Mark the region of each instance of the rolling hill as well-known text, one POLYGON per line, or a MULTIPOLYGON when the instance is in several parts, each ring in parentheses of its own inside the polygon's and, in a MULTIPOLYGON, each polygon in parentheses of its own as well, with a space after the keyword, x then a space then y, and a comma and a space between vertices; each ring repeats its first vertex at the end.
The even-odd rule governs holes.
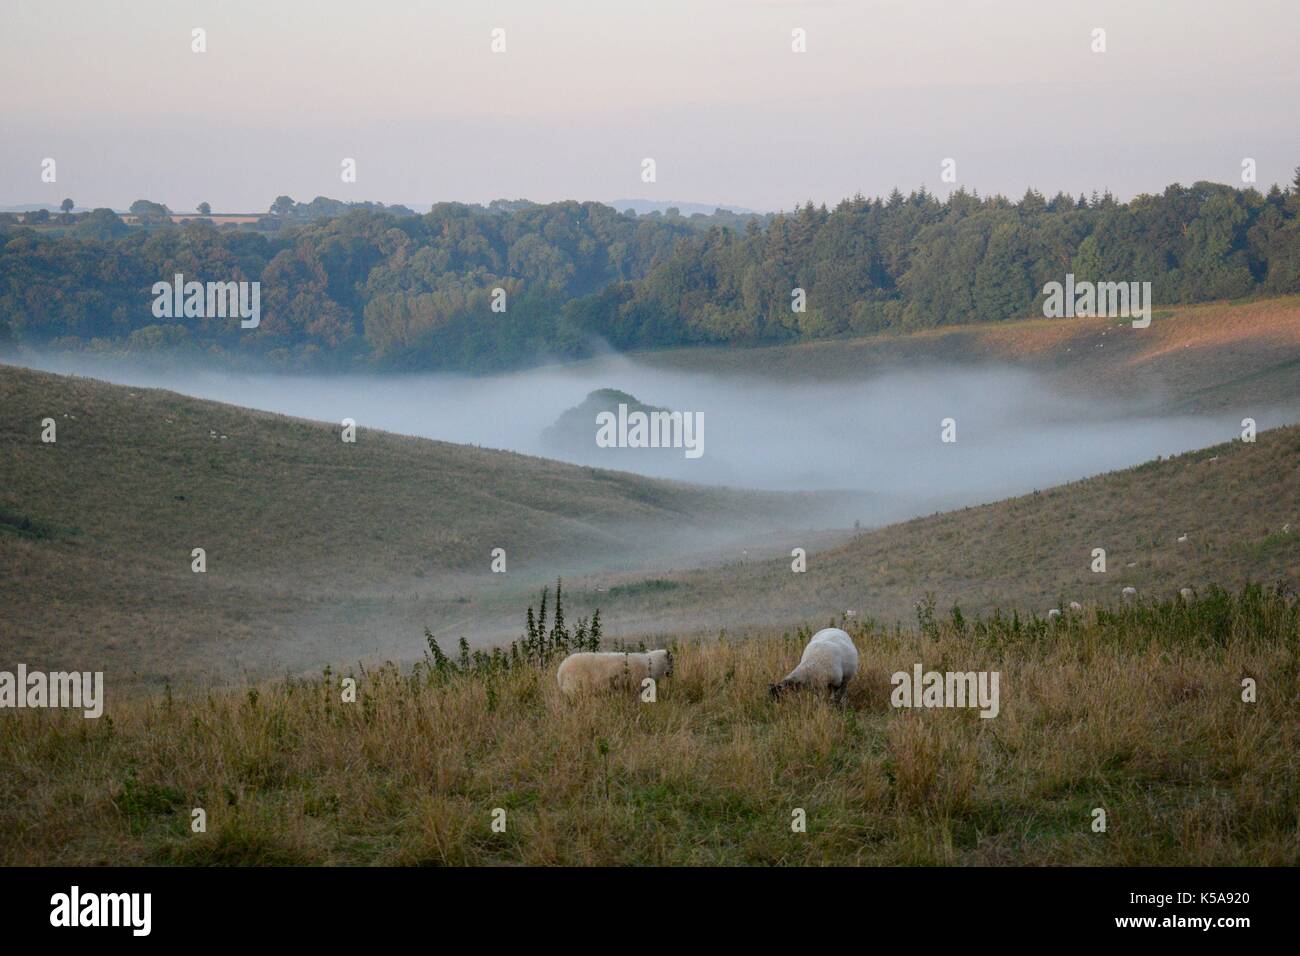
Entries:
MULTIPOLYGON (((1145 594, 1255 580, 1296 585, 1300 553, 1300 427, 1265 430, 1252 445, 1238 442, 997 502, 856 533, 825 531, 835 496, 754 493, 686 485, 467 446, 361 429, 356 444, 340 442, 339 427, 142 389, 0 365, 0 640, 32 665, 110 668, 132 682, 252 674, 419 653, 422 628, 483 643, 518 636, 520 611, 544 581, 563 575, 574 615, 601 608, 607 635, 636 640, 651 634, 736 632, 814 622, 847 612, 888 621, 913 618, 915 603, 931 593, 941 610, 1044 612, 1061 601, 1109 603, 1129 584, 1145 594), (808 550, 808 572, 792 573, 790 550, 808 550), (490 573, 491 552, 506 550, 508 574, 490 573), (1092 549, 1107 549, 1107 573, 1091 572, 1092 549), (41 443, 41 421, 57 422, 58 443, 41 443), (206 549, 207 573, 191 572, 191 551, 206 549)), ((845 378, 916 362, 1008 363, 1039 370, 1067 391, 1131 398, 1135 411, 1277 407, 1300 401, 1300 298, 1161 311, 1145 331, 1099 319, 1035 321, 768 349, 648 353, 637 360, 719 374, 845 378)))
MULTIPOLYGON (((514 632, 520 595, 559 573, 594 566, 644 567, 662 553, 678 555, 728 539, 735 528, 767 529, 812 521, 829 497, 728 491, 659 481, 520 455, 361 429, 354 444, 342 442, 341 428, 148 390, 0 366, 0 628, 6 650, 50 665, 128 668, 142 680, 170 674, 293 666, 391 649, 394 630, 418 636, 425 622, 457 621, 470 613, 470 595, 501 595, 514 632), (491 573, 494 548, 505 549, 507 574, 491 573), (191 571, 193 548, 206 549, 207 572, 191 571), (42 420, 56 421, 57 442, 41 442, 42 420)), ((471 613, 480 624, 486 612, 480 604, 471 613)))
MULTIPOLYGON (((611 576, 571 582, 570 597, 589 599, 593 588, 603 588, 605 617, 632 631, 697 631, 693 622, 726 620, 729 632, 791 620, 820 624, 844 612, 890 621, 915 619, 915 604, 931 593, 942 613, 956 604, 967 614, 1002 610, 1042 616, 1062 603, 1113 604, 1128 585, 1144 596, 1166 596, 1183 588, 1234 587, 1249 581, 1300 586, 1300 425, 1259 432, 1254 444, 1237 441, 985 505, 923 517, 858 534, 850 542, 809 554, 806 573, 794 573, 791 558, 731 563, 703 571, 647 577, 611 576), (1094 548, 1106 550, 1106 572, 1092 571, 1094 548)), ((798 538, 789 538, 786 549, 805 546, 798 538)))
POLYGON ((1155 310, 1149 328, 1133 329, 1129 321, 1110 318, 1032 319, 941 328, 904 335, 881 335, 744 349, 698 348, 639 353, 637 360, 660 368, 783 379, 848 380, 921 364, 968 365, 1008 364, 1044 375, 1054 386, 1085 396, 1102 395, 1130 402, 1135 414, 1166 412, 1203 412, 1282 405, 1300 409, 1300 296, 1239 302, 1216 302, 1155 310))

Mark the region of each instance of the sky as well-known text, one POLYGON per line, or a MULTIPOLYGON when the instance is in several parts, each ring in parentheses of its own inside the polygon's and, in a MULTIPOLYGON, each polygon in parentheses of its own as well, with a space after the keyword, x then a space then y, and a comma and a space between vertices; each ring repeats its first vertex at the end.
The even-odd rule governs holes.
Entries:
POLYGON ((124 207, 145 197, 184 212, 207 200, 216 212, 262 212, 280 194, 411 204, 503 198, 703 202, 769 210, 924 187, 942 196, 957 187, 1018 197, 1030 186, 1048 194, 1110 190, 1121 198, 1202 179, 1241 185, 1242 161, 1254 159, 1259 186, 1290 182, 1300 161, 1299 0, 657 0, 435 0, 371 3, 348 0, 6 0, 0 7, 0 206, 74 199, 79 207, 124 207), (42 161, 54 158, 56 182, 42 182, 42 161), (343 160, 355 160, 356 182, 342 181, 343 160), (195 28, 205 30, 206 52, 192 50, 195 28), (942 179, 945 159, 955 160, 955 183, 942 179), (806 52, 794 52, 794 30, 805 31, 806 52), (655 182, 642 181, 646 158, 655 161, 655 182), (496 29, 504 31, 505 52, 491 50, 496 29), (1096 30, 1104 30, 1105 51, 1095 52, 1096 30))

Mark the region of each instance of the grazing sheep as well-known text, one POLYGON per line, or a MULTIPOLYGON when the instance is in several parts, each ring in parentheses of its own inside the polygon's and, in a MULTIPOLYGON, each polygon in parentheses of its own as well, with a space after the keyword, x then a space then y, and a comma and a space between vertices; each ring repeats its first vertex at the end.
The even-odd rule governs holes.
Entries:
POLYGON ((1183 587, 1179 592, 1184 601, 1191 602, 1195 596, 1193 591, 1191 588, 1183 587))
POLYGON ((858 652, 847 632, 837 628, 826 628, 816 633, 806 646, 798 666, 779 682, 770 685, 770 692, 774 699, 790 688, 806 686, 816 689, 830 688, 836 699, 841 700, 846 692, 848 683, 858 669, 858 652))
POLYGON ((1077 612, 1082 610, 1082 606, 1079 602, 1075 601, 1071 601, 1069 604, 1069 609, 1073 612, 1077 612))
POLYGON ((1184 534, 1177 538, 1178 543, 1186 543, 1189 539, 1187 534, 1184 534))
POLYGON ((1122 591, 1122 596, 1126 599, 1131 599, 1136 598, 1137 592, 1136 588, 1130 586, 1128 587, 1124 587, 1122 591))
POLYGON ((562 691, 570 697, 581 690, 601 690, 618 688, 641 689, 642 681, 648 677, 657 681, 673 673, 673 658, 670 651, 661 649, 644 653, 626 652, 587 652, 571 654, 560 664, 557 673, 557 681, 562 691))
POLYGON ((1054 608, 1048 611, 1047 616, 1047 620, 1050 622, 1054 622, 1061 617, 1061 610, 1054 608))

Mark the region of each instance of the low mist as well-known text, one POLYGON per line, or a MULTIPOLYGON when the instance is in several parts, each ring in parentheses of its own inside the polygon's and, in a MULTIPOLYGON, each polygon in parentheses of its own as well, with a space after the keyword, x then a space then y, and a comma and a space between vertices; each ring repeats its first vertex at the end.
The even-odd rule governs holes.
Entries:
MULTIPOLYGON (((938 510, 996 500, 1238 437, 1240 416, 1138 416, 1120 402, 1060 393, 1044 378, 1013 367, 920 367, 874 375, 858 383, 772 382, 757 376, 712 376, 650 368, 624 355, 483 378, 448 374, 311 376, 180 369, 172 371, 80 356, 48 355, 27 361, 34 368, 96 377, 121 384, 171 389, 192 396, 317 420, 355 419, 359 426, 513 451, 689 482, 781 491, 850 490, 870 493, 841 523, 877 524, 938 510), (590 451, 545 444, 541 435, 564 413, 600 388, 620 389, 646 405, 703 414, 703 456, 689 459, 682 449, 596 448, 596 420, 590 423, 590 451), (941 421, 955 419, 956 442, 941 442, 941 421)), ((1260 429, 1290 422, 1284 413, 1259 416, 1260 429)))

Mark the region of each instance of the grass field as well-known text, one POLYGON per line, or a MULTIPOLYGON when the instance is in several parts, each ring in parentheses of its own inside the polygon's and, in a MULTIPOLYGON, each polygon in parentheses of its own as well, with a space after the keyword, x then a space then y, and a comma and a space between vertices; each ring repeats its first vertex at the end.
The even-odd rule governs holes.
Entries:
POLYGON ((925 617, 908 630, 847 621, 863 659, 844 706, 811 694, 770 701, 765 688, 797 661, 804 636, 768 633, 746 642, 685 642, 652 704, 626 693, 563 699, 549 665, 529 664, 465 674, 386 668, 361 675, 356 702, 343 703, 339 675, 188 695, 119 696, 109 686, 106 715, 95 722, 64 712, 14 712, 0 723, 0 864, 917 864, 1294 865, 1300 861, 1300 643, 1300 604, 1255 588, 1070 615, 1055 625, 1006 618, 925 617), (918 663, 927 669, 1000 672, 1000 712, 989 720, 972 710, 891 708, 889 675, 918 663), (1258 701, 1243 701, 1243 678, 1257 681, 1258 701), (206 832, 191 830, 193 809, 206 811, 206 832), (791 830, 796 809, 806 813, 806 833, 791 830), (491 829, 496 809, 505 810, 505 832, 491 829), (1106 812, 1105 833, 1092 829, 1098 807, 1106 812))

